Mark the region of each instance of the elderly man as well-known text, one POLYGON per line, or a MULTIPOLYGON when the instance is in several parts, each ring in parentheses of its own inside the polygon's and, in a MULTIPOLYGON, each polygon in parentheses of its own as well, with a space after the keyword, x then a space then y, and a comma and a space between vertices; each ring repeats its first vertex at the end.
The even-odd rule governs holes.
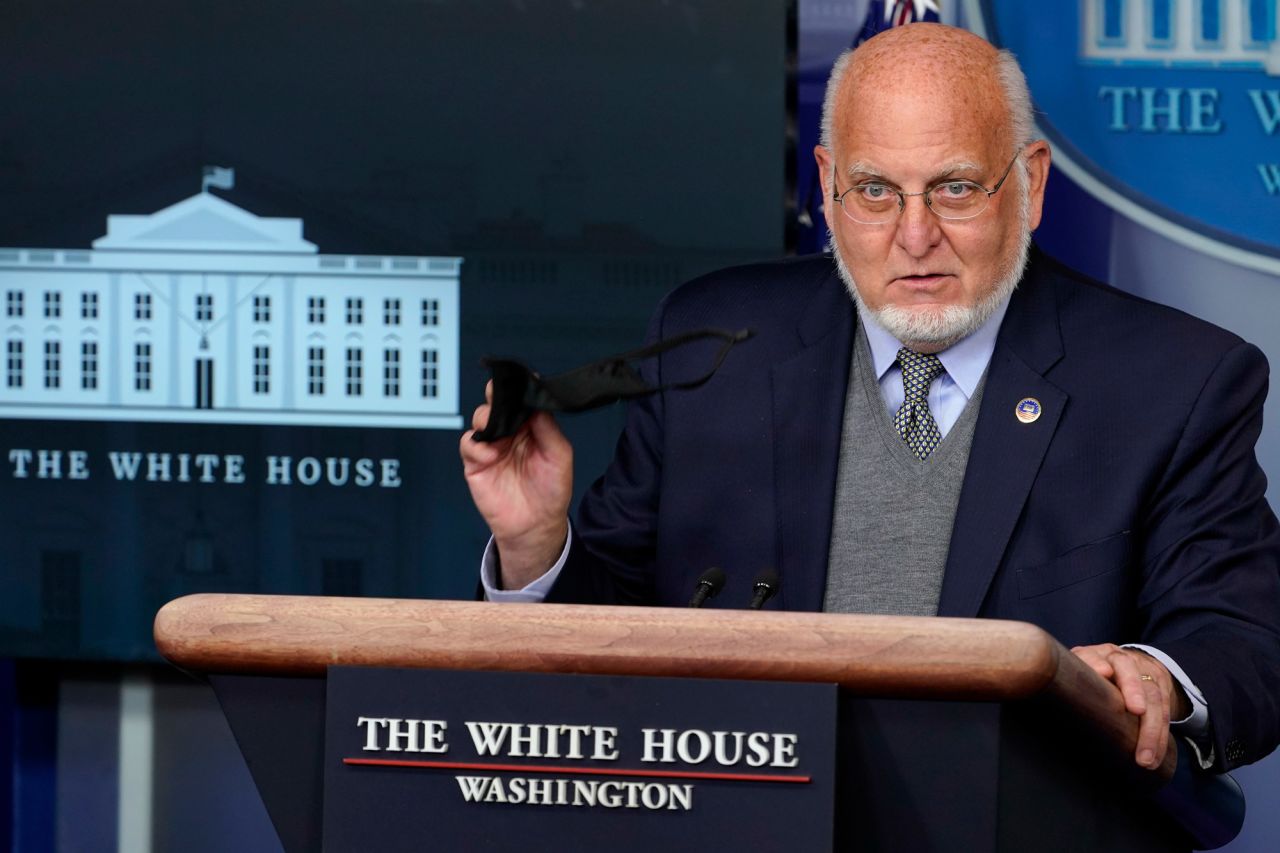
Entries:
MULTIPOLYGON (((656 340, 708 325, 757 330, 706 385, 634 402, 613 464, 582 502, 576 526, 567 524, 573 452, 549 416, 537 415, 513 438, 489 445, 462 438, 463 463, 473 497, 494 535, 483 574, 493 599, 682 604, 707 566, 723 566, 731 577, 718 603, 742 605, 758 568, 775 565, 782 580, 774 605, 791 609, 1008 618, 1040 624, 1116 685, 1142 722, 1135 760, 1146 767, 1160 763, 1172 727, 1192 739, 1203 765, 1229 768, 1264 756, 1280 738, 1280 536, 1254 452, 1268 372, 1260 352, 1229 333, 1083 278, 1029 249, 1040 219, 1051 150, 1034 137, 1027 84, 1013 59, 965 31, 923 23, 887 31, 838 61, 829 84, 816 158, 824 181, 834 260, 806 258, 725 271, 689 283, 662 302, 649 333, 656 340)), ((708 357, 682 348, 650 364, 650 380, 696 375, 708 357)), ((488 423, 488 405, 476 410, 474 426, 488 423)))

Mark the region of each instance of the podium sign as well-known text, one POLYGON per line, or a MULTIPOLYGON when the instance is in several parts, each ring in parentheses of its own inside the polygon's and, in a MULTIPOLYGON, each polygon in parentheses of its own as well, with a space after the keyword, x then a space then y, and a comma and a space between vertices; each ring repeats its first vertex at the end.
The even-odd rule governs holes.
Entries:
POLYGON ((831 851, 835 776, 836 687, 832 685, 610 676, 345 668, 330 668, 327 683, 323 840, 325 853, 356 851, 607 849, 614 853, 668 849, 787 851, 831 851))

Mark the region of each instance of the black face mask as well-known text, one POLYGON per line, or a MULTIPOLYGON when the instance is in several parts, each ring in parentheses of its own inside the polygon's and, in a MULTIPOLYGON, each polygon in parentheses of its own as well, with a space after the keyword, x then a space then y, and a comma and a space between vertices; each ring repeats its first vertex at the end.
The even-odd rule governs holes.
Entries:
POLYGON ((609 357, 552 377, 542 377, 517 360, 486 358, 481 363, 492 371, 493 389, 489 420, 485 429, 473 434, 474 441, 492 442, 514 435, 535 411, 580 412, 670 389, 685 389, 697 387, 711 378, 734 345, 748 339, 755 333, 751 329, 734 332, 714 329, 703 329, 678 335, 633 351, 609 357), (723 341, 709 370, 698 378, 654 387, 646 382, 628 362, 649 358, 679 347, 709 338, 723 341))

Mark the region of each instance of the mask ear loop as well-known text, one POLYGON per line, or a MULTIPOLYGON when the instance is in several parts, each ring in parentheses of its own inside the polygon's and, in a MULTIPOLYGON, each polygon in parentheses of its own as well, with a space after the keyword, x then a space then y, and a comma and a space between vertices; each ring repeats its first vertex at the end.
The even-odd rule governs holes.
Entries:
POLYGON ((536 381, 526 389, 524 404, 531 409, 575 413, 589 410, 618 401, 674 389, 690 389, 700 386, 711 378, 721 365, 732 347, 753 334, 750 330, 735 332, 713 329, 704 329, 680 334, 632 351, 603 359, 561 374, 536 381), (718 351, 709 370, 698 378, 654 387, 648 384, 629 363, 653 357, 695 341, 708 338, 719 338, 724 342, 718 351))
POLYGON ((696 388, 710 379, 723 363, 729 352, 735 345, 751 338, 756 333, 751 329, 745 329, 734 332, 720 329, 703 329, 680 334, 630 352, 613 357, 610 361, 626 362, 655 356, 690 342, 707 338, 720 338, 723 342, 708 372, 699 378, 667 384, 651 389, 648 394, 672 389, 681 390, 696 388))
POLYGON ((683 382, 672 383, 657 390, 673 389, 682 390, 695 388, 707 382, 718 370, 723 363, 731 349, 737 344, 745 341, 754 336, 755 332, 751 329, 744 329, 736 332, 728 332, 720 330, 707 330, 711 336, 720 337, 724 341, 707 373, 700 378, 683 382))
POLYGON ((473 441, 492 442, 511 436, 538 410, 574 413, 589 410, 618 401, 674 389, 692 389, 707 382, 721 366, 733 346, 752 337, 755 331, 747 329, 734 332, 716 329, 703 329, 680 334, 629 352, 606 358, 558 375, 544 379, 519 361, 509 359, 483 358, 481 363, 492 371, 493 388, 489 422, 484 430, 473 433, 473 441), (652 357, 691 342, 706 338, 717 338, 723 341, 707 374, 694 379, 655 387, 648 386, 629 362, 652 357), (602 377, 613 386, 591 391, 591 385, 602 377), (577 402, 564 404, 565 397, 577 402))

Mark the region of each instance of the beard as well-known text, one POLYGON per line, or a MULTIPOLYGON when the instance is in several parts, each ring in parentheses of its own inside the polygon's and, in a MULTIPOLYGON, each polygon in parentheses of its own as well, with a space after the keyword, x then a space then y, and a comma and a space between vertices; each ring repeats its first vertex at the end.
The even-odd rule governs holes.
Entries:
POLYGON ((951 346, 978 330, 1015 290, 1027 265, 1032 234, 1029 226, 1030 200, 1024 179, 1019 181, 1019 231, 1017 243, 1003 260, 991 291, 971 305, 924 305, 909 307, 888 305, 874 311, 866 305, 834 237, 830 234, 829 247, 835 260, 839 276, 854 299, 860 315, 873 321, 910 349, 926 352, 938 352, 951 346))

